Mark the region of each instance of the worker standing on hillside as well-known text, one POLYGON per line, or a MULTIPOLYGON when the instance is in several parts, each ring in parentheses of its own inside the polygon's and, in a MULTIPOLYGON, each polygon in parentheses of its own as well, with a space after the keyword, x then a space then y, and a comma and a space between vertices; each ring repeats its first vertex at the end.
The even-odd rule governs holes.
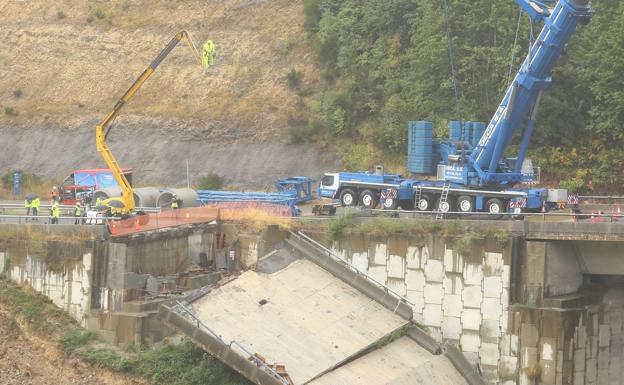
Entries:
POLYGON ((59 222, 60 213, 60 209, 57 201, 55 200, 52 204, 50 211, 51 220, 51 224, 58 224, 59 222))
POLYGON ((208 68, 214 65, 216 54, 216 47, 212 40, 208 40, 203 44, 202 55, 202 65, 204 68, 208 68))
MULTIPOLYGON (((32 215, 35 217, 37 217, 40 206, 40 201, 39 197, 35 197, 31 202, 32 215)), ((35 219, 36 221, 36 218, 35 219)))
POLYGON ((75 222, 76 225, 81 224, 82 212, 82 207, 80 202, 77 202, 75 208, 74 212, 75 222))

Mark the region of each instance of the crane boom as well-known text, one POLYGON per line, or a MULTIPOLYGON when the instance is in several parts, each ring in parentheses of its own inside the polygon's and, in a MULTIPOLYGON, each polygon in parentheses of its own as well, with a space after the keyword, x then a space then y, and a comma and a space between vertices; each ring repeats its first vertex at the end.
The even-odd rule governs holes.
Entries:
POLYGON ((551 83, 551 73, 554 65, 562 54, 567 43, 576 30, 578 24, 588 22, 592 13, 589 0, 559 0, 552 10, 539 2, 528 0, 515 0, 529 14, 533 21, 544 21, 544 26, 535 43, 530 49, 528 55, 519 70, 477 145, 468 158, 468 164, 478 173, 478 185, 499 184, 512 184, 522 181, 521 168, 529 143, 541 94, 551 83), (515 133, 521 125, 525 126, 515 166, 511 172, 500 169, 500 162, 515 133))
POLYGON ((135 205, 132 187, 123 173, 116 159, 107 144, 106 141, 112 123, 123 107, 134 95, 162 62, 177 45, 182 39, 186 40, 193 53, 201 66, 202 64, 202 58, 198 51, 189 34, 185 31, 181 31, 173 37, 165 47, 134 82, 119 100, 108 114, 96 127, 96 146, 120 187, 122 192, 120 199, 124 206, 123 211, 127 213, 135 209, 135 205))

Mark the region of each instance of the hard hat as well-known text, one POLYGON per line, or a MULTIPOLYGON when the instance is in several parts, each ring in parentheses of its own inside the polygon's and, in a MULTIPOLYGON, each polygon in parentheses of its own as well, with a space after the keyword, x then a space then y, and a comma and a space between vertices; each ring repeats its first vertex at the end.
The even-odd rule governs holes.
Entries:
POLYGON ((76 204, 77 206, 81 206, 81 202, 77 202, 76 204))
POLYGON ((53 186, 53 190, 54 188, 56 191, 57 187, 58 186, 53 186))

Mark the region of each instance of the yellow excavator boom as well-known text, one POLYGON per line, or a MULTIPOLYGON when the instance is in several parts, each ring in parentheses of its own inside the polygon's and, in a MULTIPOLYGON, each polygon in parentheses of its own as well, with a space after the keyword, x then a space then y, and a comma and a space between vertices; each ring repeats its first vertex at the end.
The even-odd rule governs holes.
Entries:
MULTIPOLYGON (((135 81, 115 105, 112 110, 96 127, 96 146, 120 187, 122 192, 120 200, 124 205, 123 213, 129 213, 135 209, 135 204, 132 187, 123 173, 116 159, 107 144, 106 140, 111 128, 112 123, 123 107, 134 95, 161 63, 177 45, 182 39, 186 40, 197 60, 200 65, 202 65, 202 57, 198 51, 189 34, 185 31, 181 31, 173 37, 167 45, 135 81)), ((210 46, 214 47, 211 41, 210 46)), ((208 54, 204 51, 204 55, 208 54)))

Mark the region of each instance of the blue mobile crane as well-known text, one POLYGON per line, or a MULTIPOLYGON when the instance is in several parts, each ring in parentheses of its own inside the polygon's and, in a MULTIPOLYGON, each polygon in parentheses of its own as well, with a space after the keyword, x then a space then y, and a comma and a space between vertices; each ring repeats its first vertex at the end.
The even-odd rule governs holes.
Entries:
POLYGON ((542 2, 527 0, 516 0, 520 7, 528 13, 533 23, 543 22, 544 26, 506 92, 498 108, 487 126, 480 130, 477 122, 451 122, 449 126, 449 140, 432 140, 431 136, 431 122, 410 122, 409 139, 411 149, 420 147, 422 158, 408 161, 408 168, 412 173, 427 174, 432 165, 437 164, 437 180, 421 179, 405 179, 396 175, 382 173, 384 169, 379 169, 374 173, 328 173, 323 176, 318 192, 319 196, 337 199, 345 206, 358 205, 374 209, 380 202, 383 208, 428 211, 435 209, 443 213, 452 211, 501 213, 510 208, 515 212, 544 210, 548 203, 566 201, 568 191, 539 188, 513 188, 517 183, 531 181, 532 169, 525 158, 535 123, 537 111, 543 91, 550 86, 552 69, 578 25, 589 23, 592 15, 590 0, 559 0, 552 9, 542 2), (514 135, 522 127, 524 127, 517 155, 513 157, 504 157, 514 135))

